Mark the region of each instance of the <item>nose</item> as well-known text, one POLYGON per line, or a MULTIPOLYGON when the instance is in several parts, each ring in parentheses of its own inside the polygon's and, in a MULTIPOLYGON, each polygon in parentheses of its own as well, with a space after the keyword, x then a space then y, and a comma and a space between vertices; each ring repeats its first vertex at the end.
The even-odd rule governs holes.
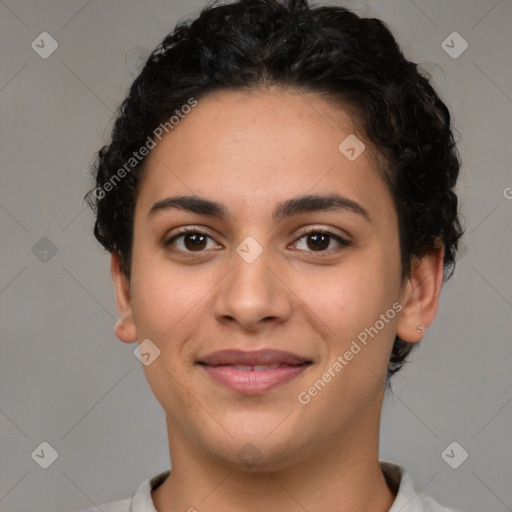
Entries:
POLYGON ((216 289, 216 294, 214 298, 214 315, 218 322, 228 325, 235 326, 244 331, 255 332, 266 328, 270 325, 285 322, 289 317, 292 310, 292 300, 293 294, 284 282, 282 274, 271 261, 271 256, 265 249, 256 260, 250 263, 246 261, 235 252, 232 256, 233 266, 216 289))

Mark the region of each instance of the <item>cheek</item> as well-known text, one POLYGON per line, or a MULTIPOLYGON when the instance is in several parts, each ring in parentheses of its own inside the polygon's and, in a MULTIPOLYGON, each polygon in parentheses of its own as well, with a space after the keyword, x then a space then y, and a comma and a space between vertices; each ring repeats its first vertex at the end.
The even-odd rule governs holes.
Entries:
MULTIPOLYGON (((326 407, 334 400, 346 400, 345 409, 351 409, 353 414, 363 410, 370 401, 376 399, 385 379, 396 330, 397 315, 393 305, 396 301, 393 290, 396 285, 380 265, 376 264, 371 271, 363 272, 359 269, 352 268, 346 272, 339 272, 324 283, 324 294, 317 288, 308 295, 308 305, 329 328, 325 340, 328 353, 323 367, 317 377, 328 384, 329 390, 316 403, 319 408, 326 407)), ((332 411, 334 424, 342 417, 344 413, 332 411)))
POLYGON ((398 273, 396 269, 390 267, 389 262, 373 257, 367 258, 362 255, 349 264, 341 265, 330 272, 311 272, 297 273, 293 289, 297 294, 337 336, 345 337, 349 334, 353 335, 355 330, 363 328, 377 320, 380 314, 385 312, 395 300, 395 291, 397 287, 398 273))
MULTIPOLYGON (((165 411, 194 411, 200 417, 200 411, 196 410, 198 406, 191 394, 185 391, 189 386, 187 377, 188 365, 187 342, 194 333, 194 328, 198 325, 204 312, 201 311, 202 301, 212 286, 206 276, 202 280, 195 271, 195 278, 192 267, 178 267, 157 258, 148 256, 138 258, 134 256, 132 271, 132 299, 138 340, 149 339, 161 350, 157 358, 149 365, 142 365, 147 381, 157 400, 165 411)), ((179 417, 172 416, 177 424, 181 421, 179 417)))
POLYGON ((149 254, 140 256, 134 254, 132 273, 132 301, 139 339, 143 336, 154 339, 162 345, 169 339, 175 337, 177 332, 182 332, 186 336, 183 330, 187 325, 193 325, 199 313, 202 301, 212 286, 203 272, 204 279, 198 278, 198 272, 191 266, 180 266, 174 265, 163 257, 149 254))
POLYGON ((390 252, 386 253, 381 248, 363 252, 349 264, 341 266, 328 273, 306 274, 296 282, 300 287, 298 294, 321 321, 316 323, 324 330, 329 357, 328 366, 333 364, 337 357, 346 355, 347 364, 343 368, 343 374, 351 376, 348 383, 354 393, 358 388, 361 392, 368 384, 369 368, 382 377, 387 369, 391 349, 395 338, 397 314, 392 305, 398 300, 399 280, 399 263, 390 252))

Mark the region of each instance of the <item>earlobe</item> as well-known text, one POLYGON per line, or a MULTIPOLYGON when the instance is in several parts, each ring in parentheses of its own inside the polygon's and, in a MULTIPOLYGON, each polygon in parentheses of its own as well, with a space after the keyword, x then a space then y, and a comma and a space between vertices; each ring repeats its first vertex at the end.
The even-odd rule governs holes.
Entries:
POLYGON ((131 299, 130 284, 128 279, 121 269, 121 261, 118 254, 112 252, 111 257, 111 274, 116 297, 116 302, 119 318, 114 329, 115 334, 118 339, 126 343, 132 343, 137 341, 136 328, 132 308, 131 299))
POLYGON ((409 279, 404 287, 401 300, 403 308, 397 329, 397 336, 406 342, 415 343, 421 341, 429 325, 434 321, 437 311, 443 279, 444 244, 438 249, 430 252, 421 258, 415 261, 409 279))

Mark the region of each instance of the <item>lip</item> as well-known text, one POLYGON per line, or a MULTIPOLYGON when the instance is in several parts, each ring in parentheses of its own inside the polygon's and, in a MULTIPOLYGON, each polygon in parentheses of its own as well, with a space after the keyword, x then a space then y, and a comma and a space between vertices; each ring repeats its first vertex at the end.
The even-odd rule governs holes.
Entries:
POLYGON ((311 361, 294 353, 270 349, 264 349, 256 351, 226 350, 212 353, 201 359, 198 363, 213 380, 237 392, 248 394, 258 394, 263 393, 283 384, 297 377, 313 363, 311 361), (261 366, 271 366, 271 368, 261 368, 261 366))
POLYGON ((234 349, 229 349, 212 353, 200 359, 198 362, 209 366, 230 365, 265 365, 278 364, 297 365, 312 361, 306 358, 293 353, 279 350, 269 349, 262 349, 255 351, 245 351, 234 349))

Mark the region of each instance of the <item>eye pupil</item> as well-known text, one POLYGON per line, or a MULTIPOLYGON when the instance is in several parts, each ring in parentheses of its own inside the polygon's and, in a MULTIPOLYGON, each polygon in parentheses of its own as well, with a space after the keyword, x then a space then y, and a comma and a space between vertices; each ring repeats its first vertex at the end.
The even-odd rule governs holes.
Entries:
POLYGON ((184 243, 188 250, 189 249, 200 249, 204 248, 205 244, 206 238, 205 236, 197 233, 193 233, 189 234, 184 235, 184 243), (190 247, 188 243, 186 242, 191 242, 192 244, 190 247))
POLYGON ((315 234, 310 234, 308 237, 308 247, 309 247, 314 250, 323 249, 327 248, 329 245, 329 237, 330 236, 319 233, 313 233, 315 234), (312 247, 310 244, 309 246, 309 241, 314 241, 312 247))

